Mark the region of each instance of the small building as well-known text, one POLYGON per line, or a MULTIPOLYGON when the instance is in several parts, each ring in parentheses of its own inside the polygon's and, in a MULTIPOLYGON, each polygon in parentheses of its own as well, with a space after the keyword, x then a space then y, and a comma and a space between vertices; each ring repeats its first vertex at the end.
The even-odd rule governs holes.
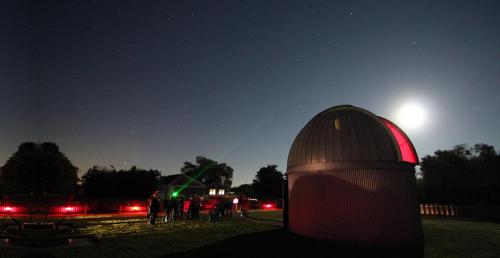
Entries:
POLYGON ((349 242, 420 245, 423 239, 421 220, 418 206, 415 173, 415 166, 419 161, 412 143, 403 131, 393 123, 366 110, 352 106, 345 105, 330 108, 318 114, 307 123, 294 140, 288 156, 289 229, 296 234, 321 239, 349 242))
POLYGON ((159 188, 161 197, 173 194, 172 193, 176 192, 176 193, 184 195, 185 197, 189 197, 195 195, 195 194, 200 196, 204 195, 207 187, 203 184, 195 179, 183 174, 176 174, 170 175, 160 177, 160 181, 159 188))

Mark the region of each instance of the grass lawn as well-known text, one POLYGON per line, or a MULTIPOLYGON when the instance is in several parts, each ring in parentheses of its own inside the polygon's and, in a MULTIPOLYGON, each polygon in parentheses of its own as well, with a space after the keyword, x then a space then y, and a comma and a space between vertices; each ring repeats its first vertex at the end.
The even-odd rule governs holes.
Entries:
POLYGON ((17 248, 0 249, 0 257, 22 257, 28 254, 43 254, 58 257, 157 257, 163 255, 210 245, 216 242, 239 235, 270 230, 275 228, 266 225, 250 222, 236 216, 217 223, 208 224, 208 219, 203 216, 199 221, 178 221, 171 223, 161 223, 152 227, 145 223, 145 218, 101 218, 79 219, 67 221, 80 227, 79 233, 87 233, 94 234, 99 241, 97 245, 68 248, 60 248, 32 250, 17 248))
MULTIPOLYGON (((422 220, 423 224, 425 243, 425 258, 446 258, 479 257, 483 258, 490 257, 500 257, 500 224, 481 222, 459 220, 431 218, 425 218, 422 220)), ((252 218, 256 218, 270 221, 275 220, 282 221, 281 212, 277 211, 270 212, 261 210, 256 210, 249 214, 252 218)))
MULTIPOLYGON (((209 224, 205 216, 199 221, 178 221, 171 223, 164 223, 151 227, 144 223, 144 218, 136 218, 126 217, 120 218, 114 217, 74 219, 67 222, 79 226, 79 233, 87 233, 94 234, 99 241, 97 245, 81 247, 27 250, 18 248, 6 248, 0 249, 0 257, 21 257, 31 254, 42 254, 60 257, 155 257, 217 245, 235 237, 255 234, 259 238, 270 232, 276 232, 277 227, 266 224, 266 221, 275 222, 281 220, 281 212, 277 210, 267 211, 258 210, 249 212, 249 217, 254 218, 257 223, 245 220, 237 216, 214 224, 209 224)), ((425 239, 425 254, 427 258, 466 257, 500 257, 500 224, 454 220, 434 219, 423 219, 425 239)), ((283 240, 285 247, 287 240, 283 240)))
POLYGON ((479 257, 483 258, 490 257, 500 257, 500 224, 455 220, 433 219, 424 219, 423 224, 425 243, 425 257, 430 258, 444 258, 479 257))
POLYGON ((264 220, 272 222, 282 222, 283 218, 283 215, 281 210, 273 209, 275 210, 250 210, 248 213, 248 217, 257 219, 262 220, 264 220))

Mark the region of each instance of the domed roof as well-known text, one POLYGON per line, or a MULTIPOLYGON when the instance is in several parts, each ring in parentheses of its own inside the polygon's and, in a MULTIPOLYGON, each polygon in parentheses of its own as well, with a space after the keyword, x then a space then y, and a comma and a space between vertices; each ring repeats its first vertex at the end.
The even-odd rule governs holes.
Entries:
POLYGON ((333 163, 349 161, 402 161, 415 164, 418 162, 418 158, 411 142, 401 129, 387 119, 381 118, 366 110, 356 107, 348 105, 343 105, 330 108, 318 114, 308 122, 295 139, 290 150, 288 158, 288 168, 304 165, 326 163, 333 163))

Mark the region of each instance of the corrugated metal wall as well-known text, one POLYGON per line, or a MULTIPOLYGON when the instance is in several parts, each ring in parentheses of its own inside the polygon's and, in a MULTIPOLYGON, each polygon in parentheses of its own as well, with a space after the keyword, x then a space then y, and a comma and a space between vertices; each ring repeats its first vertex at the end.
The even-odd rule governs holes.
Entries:
POLYGON ((346 241, 395 243, 406 242, 421 242, 422 236, 421 221, 417 202, 416 187, 414 173, 405 169, 363 169, 346 168, 316 171, 294 171, 289 174, 289 225, 292 232, 302 235, 318 238, 346 241))

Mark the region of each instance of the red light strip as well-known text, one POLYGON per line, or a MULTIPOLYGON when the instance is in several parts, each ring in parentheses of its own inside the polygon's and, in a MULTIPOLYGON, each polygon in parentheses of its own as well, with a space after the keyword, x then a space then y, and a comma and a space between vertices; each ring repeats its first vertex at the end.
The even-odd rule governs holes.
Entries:
POLYGON ((389 129, 395 138, 400 150, 401 156, 402 161, 408 162, 414 164, 418 164, 418 158, 415 150, 413 145, 410 140, 402 130, 393 123, 385 118, 381 118, 384 123, 389 129))

